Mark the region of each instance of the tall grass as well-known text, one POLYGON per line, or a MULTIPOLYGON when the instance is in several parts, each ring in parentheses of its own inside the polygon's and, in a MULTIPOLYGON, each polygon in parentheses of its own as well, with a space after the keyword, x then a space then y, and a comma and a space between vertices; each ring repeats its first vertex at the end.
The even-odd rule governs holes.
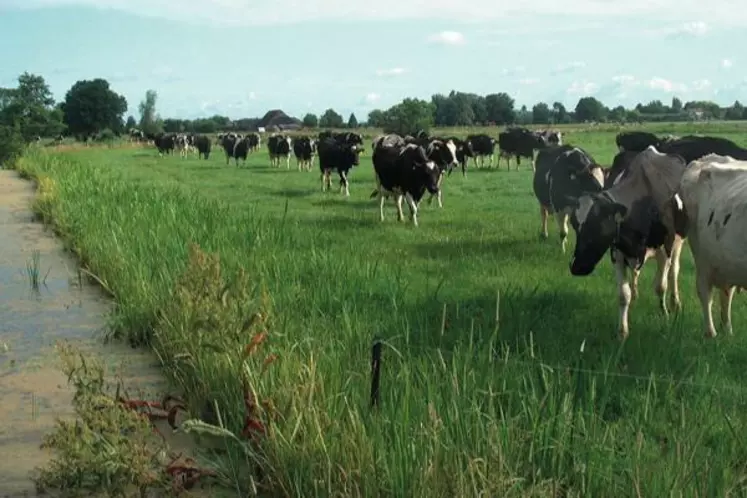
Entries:
MULTIPOLYGON (((18 163, 22 171, 54 185, 54 196, 36 206, 114 296, 113 331, 135 342, 149 342, 157 351, 171 380, 185 390, 194 414, 215 405, 224 425, 237 434, 243 426, 242 375, 248 371, 260 399, 268 401, 270 430, 260 447, 247 454, 232 450, 215 461, 243 493, 254 486, 271 494, 303 496, 724 496, 744 494, 745 454, 744 337, 703 344, 692 297, 691 261, 683 261, 684 315, 668 321, 656 315, 654 299, 640 298, 631 314, 631 338, 622 346, 613 337, 616 307, 610 270, 602 267, 589 279, 571 279, 557 245, 537 242, 537 218, 528 172, 483 172, 447 183, 443 210, 424 208, 419 229, 377 222, 378 209, 364 200, 372 177, 365 164, 355 172, 350 200, 315 193, 315 175, 268 169, 265 153, 252 157, 249 171, 226 167, 220 154, 209 162, 154 157, 156 152, 129 150, 54 154, 32 151, 18 163), (261 361, 244 365, 241 353, 253 336, 244 325, 258 311, 267 316, 268 348, 279 357, 264 373, 261 361), (380 408, 368 407, 370 344, 376 336, 384 338, 380 408), (219 262, 197 252, 187 257, 190 242, 220 258, 219 262)), ((614 146, 613 135, 598 134, 577 143, 608 155, 614 146)), ((741 309, 735 309, 735 322, 747 317, 741 309)))

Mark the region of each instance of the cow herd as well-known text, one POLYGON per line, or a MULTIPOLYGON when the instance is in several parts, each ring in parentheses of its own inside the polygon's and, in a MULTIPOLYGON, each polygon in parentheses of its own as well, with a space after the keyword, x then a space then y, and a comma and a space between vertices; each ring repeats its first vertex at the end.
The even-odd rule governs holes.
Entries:
POLYGON ((569 271, 574 276, 589 276, 608 251, 615 269, 619 298, 619 334, 624 338, 629 335, 628 315, 631 302, 638 295, 638 277, 645 261, 654 255, 657 263, 655 286, 662 312, 668 316, 667 291, 671 284, 671 306, 678 310, 680 303, 678 280, 682 247, 687 237, 695 261, 697 293, 703 307, 705 336, 713 338, 716 334, 712 316, 712 288, 720 290, 722 325, 731 334, 731 302, 736 288, 747 286, 747 232, 742 224, 747 214, 747 150, 724 138, 704 136, 693 136, 660 138, 645 132, 620 133, 616 139, 619 151, 609 168, 602 167, 586 150, 570 145, 559 145, 540 150, 536 157, 533 188, 540 205, 542 237, 547 237, 547 217, 554 213, 560 230, 561 247, 564 252, 569 220, 576 233, 576 243, 569 271))
MULTIPOLYGON (((619 133, 616 138, 618 152, 609 167, 602 166, 587 150, 563 142, 560 133, 512 127, 499 134, 497 140, 484 134, 455 137, 431 137, 425 132, 404 136, 391 134, 375 137, 371 145, 376 187, 369 197, 380 199, 380 218, 383 222, 385 200, 394 198, 399 221, 404 218, 402 204, 406 200, 413 224, 418 225, 418 206, 426 192, 442 206, 442 180, 459 166, 465 176, 470 157, 475 167, 493 164, 497 144, 500 158, 515 158, 518 169, 522 158, 528 158, 534 172, 533 189, 540 206, 541 238, 548 238, 548 218, 553 215, 558 225, 561 250, 565 253, 570 224, 577 237, 569 269, 572 276, 589 276, 608 252, 615 270, 619 300, 619 335, 624 338, 629 334, 628 316, 631 303, 638 295, 638 278, 645 261, 654 256, 658 267, 654 285, 663 314, 681 307, 678 278, 683 244, 687 238, 696 263, 696 285, 704 316, 704 333, 708 338, 717 335, 712 316, 712 288, 717 288, 721 297, 721 320, 726 332, 731 333, 731 303, 736 288, 747 287, 747 225, 742 225, 747 218, 747 150, 724 138, 706 136, 662 137, 639 131, 619 133)), ((335 133, 324 131, 316 137, 273 134, 266 140, 271 165, 279 168, 283 160, 289 170, 291 153, 296 157, 298 170, 312 171, 314 159, 318 158, 323 192, 331 188, 331 173, 339 175, 340 191, 349 197, 349 172, 359 164, 359 155, 365 151, 362 135, 353 132, 335 133)), ((176 150, 184 157, 191 149, 208 159, 211 140, 205 135, 161 134, 151 138, 161 154, 176 150)), ((260 134, 227 134, 217 137, 228 162, 233 157, 237 165, 261 147, 260 134)))

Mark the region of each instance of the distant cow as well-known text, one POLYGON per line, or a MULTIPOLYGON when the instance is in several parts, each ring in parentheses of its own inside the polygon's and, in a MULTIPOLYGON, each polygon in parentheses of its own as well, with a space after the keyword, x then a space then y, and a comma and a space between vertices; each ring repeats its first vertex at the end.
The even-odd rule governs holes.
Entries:
POLYGON ((652 146, 635 156, 619 182, 600 193, 582 196, 573 215, 572 222, 577 235, 574 255, 570 265, 570 273, 575 276, 583 276, 591 274, 608 249, 616 272, 620 306, 619 333, 623 339, 629 334, 628 313, 631 301, 637 297, 637 283, 641 268, 650 256, 656 255, 658 270, 655 282, 661 310, 667 315, 666 294, 670 277, 672 282, 672 299, 675 309, 680 307, 678 283, 679 263, 683 241, 675 223, 676 209, 675 195, 686 166, 685 162, 680 156, 662 154, 652 146), (632 286, 628 279, 628 269, 632 270, 632 286))
POLYGON ((678 155, 684 158, 687 163, 697 160, 709 154, 715 154, 723 156, 729 156, 735 159, 742 160, 747 160, 747 150, 739 146, 732 141, 721 137, 688 135, 671 141, 661 146, 661 151, 665 153, 678 155))
POLYGON ((205 135, 197 135, 194 139, 194 145, 198 152, 198 158, 205 157, 203 158, 208 161, 211 150, 211 141, 209 137, 205 135))
POLYGON ((285 158, 287 167, 287 169, 290 169, 290 157, 292 145, 292 141, 290 137, 281 135, 273 135, 268 139, 267 143, 271 166, 280 167, 280 162, 281 158, 285 158))
POLYGON ((477 159, 480 158, 480 167, 484 167, 485 157, 489 157, 489 167, 492 167, 493 164, 496 140, 485 134, 474 134, 466 136, 466 140, 471 144, 473 155, 473 161, 476 168, 477 166, 477 159))
POLYGON ((345 196, 349 196, 349 183, 348 179, 349 171, 355 166, 359 165, 359 151, 358 146, 340 142, 331 137, 329 137, 320 141, 317 148, 321 173, 322 191, 328 190, 331 186, 331 171, 337 171, 340 178, 340 190, 345 192, 345 196))
POLYGON ((316 151, 316 142, 308 136, 297 137, 293 142, 293 149, 299 171, 305 169, 310 172, 313 164, 313 158, 316 151))
POLYGON ((154 144, 156 145, 159 155, 163 156, 163 154, 171 154, 175 147, 175 134, 168 134, 160 133, 154 137, 154 144))
POLYGON ((696 290, 702 306, 704 335, 709 338, 717 336, 712 315, 712 288, 718 288, 720 297, 721 321, 726 332, 732 335, 731 306, 736 286, 747 287, 747 259, 744 254, 747 241, 747 226, 743 213, 747 212, 747 162, 714 154, 710 154, 689 164, 681 180, 677 199, 686 219, 686 230, 679 231, 687 234, 696 269, 696 290))
POLYGON ((503 132, 499 133, 498 142, 500 153, 498 168, 500 165, 500 157, 505 157, 507 162, 507 166, 510 171, 510 157, 516 157, 517 169, 520 167, 521 157, 528 158, 533 165, 534 151, 546 147, 545 142, 538 136, 530 130, 518 127, 510 128, 503 132))
POLYGON ((402 146, 381 146, 374 149, 372 160, 377 179, 377 189, 370 195, 371 199, 380 196, 380 219, 384 222, 384 205, 387 198, 395 197, 399 222, 403 220, 402 203, 403 197, 407 202, 411 213, 413 224, 418 225, 417 215, 419 203, 426 190, 433 196, 440 194, 439 185, 442 173, 434 162, 428 159, 425 148, 415 144, 409 144, 402 146))
POLYGON ((561 249, 565 254, 568 231, 568 222, 579 199, 582 195, 601 191, 604 183, 604 177, 602 168, 589 153, 582 149, 571 145, 554 146, 541 150, 537 155, 534 168, 533 189, 540 206, 541 220, 541 236, 546 239, 548 235, 548 218, 551 213, 555 216, 560 234, 561 249))
POLYGON ((180 157, 185 158, 187 157, 190 150, 190 146, 188 137, 184 134, 177 134, 175 138, 175 148, 179 151, 180 157))
POLYGON ((258 151, 261 145, 261 138, 259 134, 255 132, 253 132, 246 135, 246 137, 250 152, 254 152, 258 151))
POLYGON ((249 136, 246 136, 242 138, 238 138, 235 142, 233 151, 232 155, 235 160, 237 168, 239 165, 239 159, 241 159, 243 165, 246 165, 246 160, 250 152, 250 142, 251 140, 249 136))
POLYGON ((653 133, 641 131, 630 131, 628 132, 622 132, 617 135, 615 141, 620 152, 641 152, 645 150, 650 146, 659 147, 660 142, 660 138, 653 133))
MULTIPOLYGON (((455 144, 456 150, 456 157, 457 163, 461 166, 461 170, 464 176, 466 176, 466 167, 470 158, 475 158, 475 153, 471 141, 459 139, 458 137, 450 137, 450 140, 455 144)), ((448 175, 452 174, 453 168, 448 168, 448 175)))
MULTIPOLYGON (((228 165, 232 157, 234 157, 234 153, 235 147, 239 140, 237 135, 232 133, 224 134, 221 139, 221 146, 223 147, 226 157, 226 164, 228 165)), ((237 164, 238 167, 238 161, 237 164)))

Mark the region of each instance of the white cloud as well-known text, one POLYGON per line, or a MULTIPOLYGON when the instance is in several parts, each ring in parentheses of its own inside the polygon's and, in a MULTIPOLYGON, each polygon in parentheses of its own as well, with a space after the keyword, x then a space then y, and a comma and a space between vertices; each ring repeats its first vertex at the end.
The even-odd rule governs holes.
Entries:
POLYGON ((722 67, 727 69, 732 67, 733 65, 733 61, 729 59, 723 59, 721 62, 722 67))
POLYGON ((376 75, 381 77, 384 76, 399 76, 404 74, 409 71, 405 68, 399 67, 387 69, 380 69, 376 71, 376 75))
POLYGON ((568 63, 557 66, 552 72, 552 74, 556 74, 569 73, 586 67, 586 63, 582 61, 575 61, 568 63))
POLYGON ((484 23, 497 20, 511 20, 523 15, 531 16, 541 13, 546 16, 559 16, 607 21, 615 17, 633 17, 659 23, 664 22, 681 23, 680 31, 696 34, 703 32, 703 26, 723 23, 738 27, 747 22, 747 9, 736 8, 735 0, 633 0, 626 1, 576 0, 567 3, 554 0, 538 0, 514 2, 495 8, 495 2, 488 0, 430 0, 425 8, 422 1, 380 0, 373 2, 342 0, 310 0, 289 2, 288 8, 279 8, 277 2, 268 0, 0 0, 0 8, 31 8, 67 5, 85 5, 103 9, 110 8, 146 16, 194 22, 216 23, 226 25, 272 25, 329 20, 346 20, 365 19, 370 21, 381 20, 408 19, 421 21, 438 20, 442 21, 484 23), (478 20, 474 12, 480 12, 478 20))
POLYGON ((574 81, 571 85, 565 92, 569 95, 588 96, 596 93, 600 86, 593 82, 583 80, 581 81, 574 81))
POLYGON ((646 86, 654 90, 660 90, 668 93, 677 92, 687 92, 687 86, 684 84, 675 82, 659 77, 654 77, 646 82, 646 86))
POLYGON ((524 78, 519 80, 519 84, 527 86, 532 85, 538 84, 540 80, 537 78, 524 78))
POLYGON ((381 98, 381 96, 377 93, 373 92, 369 93, 365 96, 364 101, 369 104, 372 104, 378 102, 381 98))
POLYGON ((256 93, 254 91, 250 91, 248 94, 248 99, 251 100, 255 100, 256 98, 256 93))
POLYGON ((502 70, 501 74, 504 76, 509 76, 514 75, 525 72, 526 68, 523 66, 517 66, 513 68, 506 68, 502 70))
POLYGON ((696 91, 701 91, 708 90, 712 88, 712 83, 710 80, 706 79, 701 79, 692 82, 692 89, 696 91))
POLYGON ((662 36, 670 38, 687 37, 702 37, 709 33, 710 28, 708 24, 702 21, 687 21, 675 26, 671 26, 647 31, 647 33, 656 37, 660 37, 662 36))
POLYGON ((459 32, 453 31, 442 31, 442 32, 431 35, 427 38, 428 42, 437 43, 448 45, 463 45, 466 41, 463 34, 459 32))

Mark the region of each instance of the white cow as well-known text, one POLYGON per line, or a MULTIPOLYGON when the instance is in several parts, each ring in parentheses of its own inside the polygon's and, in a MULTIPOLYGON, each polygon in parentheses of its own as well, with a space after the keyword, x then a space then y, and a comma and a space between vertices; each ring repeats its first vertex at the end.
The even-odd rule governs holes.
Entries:
POLYGON ((716 337, 712 314, 712 287, 720 289, 721 320, 726 332, 732 335, 731 306, 736 286, 743 287, 747 286, 747 200, 747 161, 739 161, 727 156, 711 154, 691 162, 681 180, 678 198, 684 214, 687 232, 696 267, 696 289, 703 309, 705 337, 716 337))

